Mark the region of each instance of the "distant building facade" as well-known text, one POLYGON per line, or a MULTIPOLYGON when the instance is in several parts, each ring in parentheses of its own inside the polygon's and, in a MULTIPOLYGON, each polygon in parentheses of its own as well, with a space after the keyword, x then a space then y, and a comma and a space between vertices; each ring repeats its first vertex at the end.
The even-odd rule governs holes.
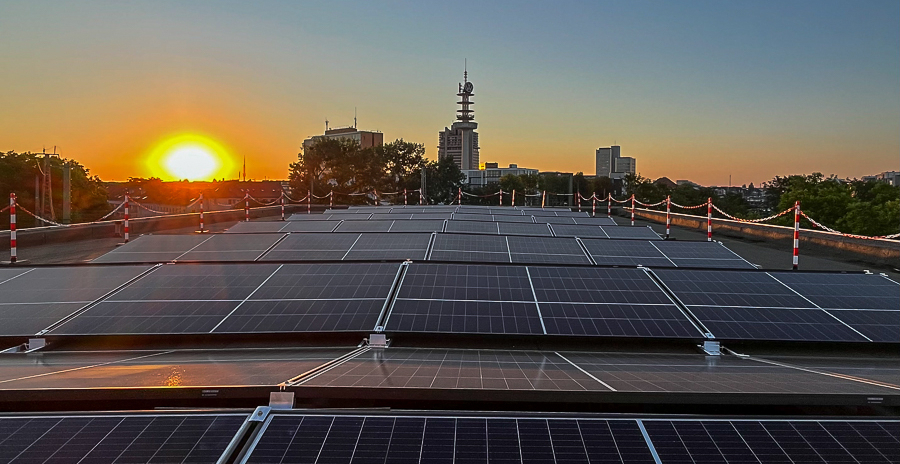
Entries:
POLYGON ((873 176, 864 176, 862 180, 874 180, 883 182, 888 183, 893 186, 900 186, 900 171, 887 171, 880 173, 873 176))
POLYGON ((611 179, 620 179, 624 178, 626 174, 636 174, 636 162, 635 158, 629 157, 621 157, 621 147, 617 145, 607 147, 601 147, 596 150, 596 177, 608 177, 611 179))
POLYGON ((537 175, 539 170, 518 167, 516 164, 511 164, 506 168, 499 167, 497 163, 486 163, 484 169, 475 169, 461 170, 465 177, 464 183, 471 187, 482 187, 493 184, 499 183, 500 178, 507 175, 537 175))
POLYGON ((359 130, 354 126, 344 128, 328 129, 326 123, 326 130, 324 135, 319 135, 313 136, 303 141, 303 147, 304 151, 319 141, 327 139, 339 139, 352 140, 357 142, 362 149, 371 148, 383 145, 384 141, 383 133, 375 131, 365 131, 359 130))
POLYGON ((457 121, 439 133, 438 158, 451 157, 461 170, 477 170, 479 166, 479 148, 478 134, 475 130, 478 126, 474 119, 474 111, 469 107, 475 103, 469 99, 473 96, 473 84, 467 80, 467 72, 464 72, 464 83, 459 83, 459 91, 457 95, 462 99, 457 103, 461 106, 457 111, 457 121))

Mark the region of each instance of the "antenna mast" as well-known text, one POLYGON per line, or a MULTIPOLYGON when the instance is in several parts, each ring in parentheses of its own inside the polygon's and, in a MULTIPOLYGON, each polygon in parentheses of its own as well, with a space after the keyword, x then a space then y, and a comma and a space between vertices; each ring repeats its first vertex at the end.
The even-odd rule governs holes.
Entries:
POLYGON ((358 108, 354 107, 354 129, 358 128, 357 127, 357 109, 358 108))

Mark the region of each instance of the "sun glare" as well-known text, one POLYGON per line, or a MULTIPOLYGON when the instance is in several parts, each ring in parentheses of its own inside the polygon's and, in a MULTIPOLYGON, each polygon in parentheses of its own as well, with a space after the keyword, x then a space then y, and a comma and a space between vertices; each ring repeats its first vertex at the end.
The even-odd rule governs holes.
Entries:
POLYGON ((192 134, 182 134, 165 140, 155 146, 146 159, 152 175, 167 180, 209 180, 214 178, 225 177, 231 172, 233 167, 230 156, 222 145, 208 137, 192 134))

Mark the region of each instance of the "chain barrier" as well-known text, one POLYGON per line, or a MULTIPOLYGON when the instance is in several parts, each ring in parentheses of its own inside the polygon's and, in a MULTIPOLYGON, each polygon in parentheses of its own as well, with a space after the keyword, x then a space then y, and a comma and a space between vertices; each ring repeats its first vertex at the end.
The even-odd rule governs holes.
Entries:
POLYGON ((72 225, 61 224, 39 216, 22 207, 22 205, 17 203, 16 206, 17 209, 22 211, 37 219, 54 226, 66 227, 70 227, 72 225))
POLYGON ((809 221, 812 225, 828 232, 852 238, 873 240, 884 239, 893 239, 900 238, 900 233, 881 236, 867 236, 845 233, 828 227, 814 220, 801 210, 800 214, 809 221))
POLYGON ((270 206, 275 204, 279 202, 280 201, 280 197, 268 203, 262 202, 263 201, 257 199, 251 195, 248 195, 249 199, 253 200, 254 201, 261 206, 270 206))
POLYGON ((666 203, 665 199, 661 201, 653 204, 647 204, 635 199, 635 203, 642 206, 647 207, 653 207, 661 205, 666 203))
POLYGON ((712 207, 721 214, 732 220, 740 222, 749 223, 759 223, 763 222, 783 216, 793 211, 794 207, 789 208, 779 213, 770 216, 765 218, 755 219, 744 219, 733 216, 727 213, 712 203, 712 207))
POLYGON ((674 202, 671 202, 671 205, 678 208, 690 210, 693 209, 698 209, 707 206, 708 202, 705 202, 701 204, 693 206, 683 206, 678 204, 674 202))

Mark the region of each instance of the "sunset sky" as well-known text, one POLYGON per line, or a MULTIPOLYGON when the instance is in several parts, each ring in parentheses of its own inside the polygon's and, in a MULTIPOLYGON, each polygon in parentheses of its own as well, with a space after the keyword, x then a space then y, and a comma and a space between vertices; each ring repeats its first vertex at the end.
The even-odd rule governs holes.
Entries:
POLYGON ((161 141, 191 133, 217 142, 232 159, 228 177, 234 178, 245 155, 249 179, 285 178, 304 138, 322 133, 326 117, 334 127, 351 125, 356 106, 361 129, 383 131, 386 141, 399 138, 425 144, 428 157, 435 158, 439 131, 452 123, 465 59, 475 88, 475 118, 479 125, 482 160, 547 170, 594 173, 594 150, 618 142, 624 156, 636 156, 638 173, 654 179, 661 176, 713 185, 759 183, 778 175, 820 172, 852 178, 900 168, 900 3, 896 1, 723 1, 507 2, 93 1, 0 1, 0 151, 36 151, 56 145, 64 157, 76 159, 106 181, 157 174, 147 162, 161 141))

